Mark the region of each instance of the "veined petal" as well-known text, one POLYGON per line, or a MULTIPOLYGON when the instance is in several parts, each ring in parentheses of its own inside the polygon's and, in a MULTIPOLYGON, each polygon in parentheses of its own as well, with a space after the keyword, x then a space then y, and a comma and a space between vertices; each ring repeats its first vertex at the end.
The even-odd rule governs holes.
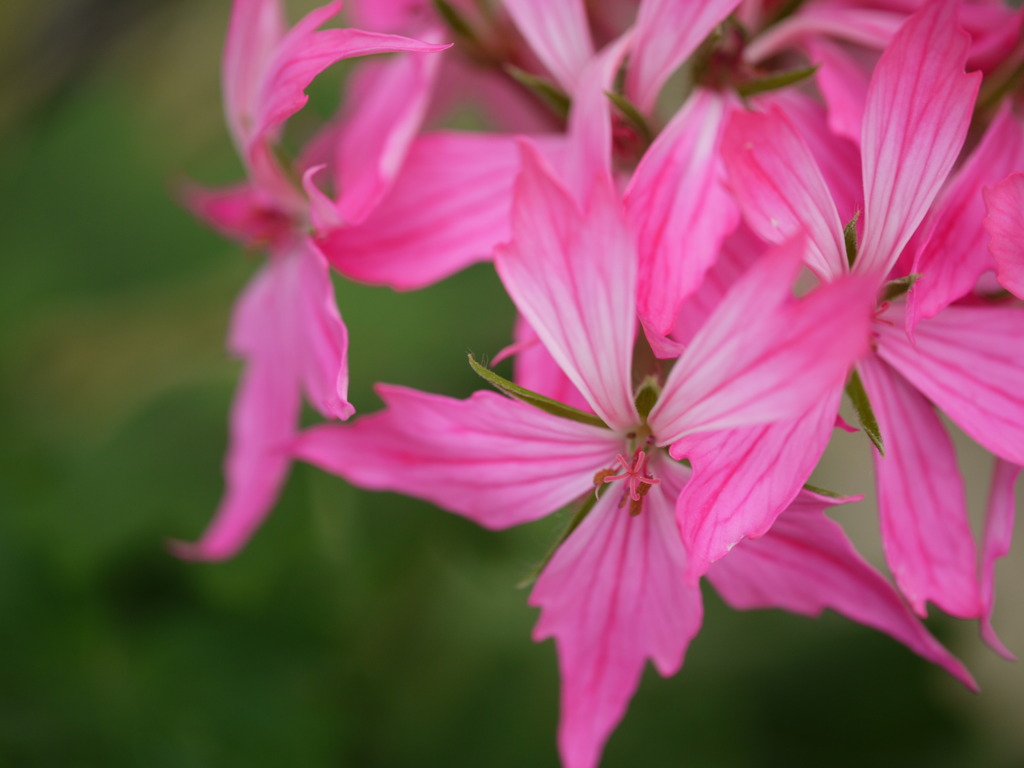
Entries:
POLYGON ((535 640, 555 637, 562 683, 562 710, 559 731, 559 748, 565 768, 595 768, 607 738, 622 717, 640 679, 645 662, 650 658, 661 675, 670 676, 680 669, 686 649, 702 622, 702 604, 699 588, 684 584, 685 553, 673 520, 672 499, 682 481, 675 476, 683 469, 664 460, 651 469, 664 480, 644 497, 643 510, 637 517, 618 505, 618 495, 609 489, 556 553, 539 578, 529 601, 543 611, 534 633, 535 640))
POLYGON ((993 453, 1017 464, 1024 464, 1024 369, 1021 365, 1020 351, 1024 346, 1024 308, 1009 306, 950 306, 934 317, 920 322, 915 329, 915 343, 911 344, 903 330, 904 314, 902 305, 894 304, 875 326, 878 336, 878 354, 951 418, 966 433, 993 453))
POLYGON ((799 418, 813 402, 840 386, 853 362, 868 349, 869 316, 874 297, 874 282, 861 278, 845 278, 820 288, 800 300, 792 300, 791 287, 801 263, 804 246, 798 239, 768 254, 742 276, 694 338, 673 369, 648 420, 660 445, 668 445, 691 433, 718 430, 799 418))
POLYGON ((1019 172, 1012 174, 991 189, 983 190, 987 214, 983 224, 989 235, 989 249, 996 262, 1000 283, 1019 298, 1024 298, 1024 173, 1019 172))
POLYGON ((980 73, 964 74, 969 38, 958 25, 956 0, 930 0, 903 25, 879 61, 869 87, 862 132, 862 158, 865 189, 865 220, 856 269, 886 275, 924 216, 959 153, 965 137, 981 78, 980 73))
POLYGON ((310 239, 304 238, 298 243, 295 251, 275 266, 275 276, 282 294, 290 304, 287 310, 288 329, 291 349, 296 356, 300 379, 311 404, 327 418, 348 419, 355 410, 348 401, 347 330, 340 317, 326 259, 310 239))
POLYGON ((739 4, 739 0, 705 0, 701 2, 681 2, 677 0, 642 0, 638 13, 633 51, 626 79, 626 92, 644 113, 650 113, 665 82, 678 67, 695 51, 700 44, 739 4))
POLYGON ((836 134, 849 140, 859 147, 870 72, 853 53, 849 52, 839 43, 823 38, 812 38, 806 44, 811 61, 819 67, 815 75, 819 88, 828 107, 829 126, 836 134))
POLYGON ((825 181, 811 153, 796 129, 778 108, 773 108, 768 114, 734 111, 727 124, 722 143, 723 160, 730 176, 731 186, 748 223, 763 238, 773 243, 782 243, 806 232, 808 237, 807 264, 825 281, 848 272, 843 235, 843 226, 825 181))
POLYGON ((496 244, 509 240, 513 184, 519 169, 519 151, 513 138, 499 135, 452 132, 440 132, 422 136, 414 142, 394 186, 361 225, 339 228, 317 242, 333 266, 351 279, 407 290, 427 286, 473 263, 487 260, 496 244))
POLYGON ((377 390, 388 408, 382 412, 364 417, 346 425, 323 425, 307 431, 294 443, 294 455, 362 487, 399 492, 427 500, 489 528, 503 528, 540 518, 592 490, 595 472, 612 464, 624 441, 607 430, 553 416, 531 406, 490 392, 478 392, 464 401, 381 384, 377 390))
POLYGON ((350 225, 362 222, 389 190, 423 121, 442 57, 409 54, 378 61, 367 61, 349 81, 343 120, 339 131, 335 157, 335 187, 338 197, 338 214, 350 225))
POLYGON ((750 63, 759 63, 792 46, 795 42, 817 40, 832 37, 866 47, 882 48, 890 41, 906 17, 903 13, 852 7, 845 8, 834 4, 812 5, 804 5, 798 12, 773 25, 753 39, 743 52, 744 60, 750 63))
POLYGON ((756 538, 765 534, 778 516, 793 500, 810 477, 827 445, 833 430, 842 390, 838 387, 798 419, 759 426, 691 436, 672 446, 672 453, 676 458, 688 457, 693 467, 693 476, 679 495, 676 505, 676 516, 690 560, 687 577, 694 582, 744 538, 756 538))
POLYGON ((553 176, 533 146, 523 143, 523 169, 517 181, 513 211, 513 240, 496 250, 496 268, 512 299, 564 372, 603 420, 615 429, 629 428, 639 423, 630 383, 632 351, 636 322, 636 290, 637 272, 635 244, 615 189, 599 180, 583 212, 553 176))
POLYGON ((647 325, 663 335, 670 330, 684 300, 697 289, 719 253, 722 242, 738 223, 738 209, 722 183, 722 170, 718 148, 726 106, 722 98, 710 91, 698 89, 660 134, 641 160, 625 193, 624 203, 639 240, 639 312, 647 325))
MULTIPOLYGON (((1024 125, 1014 118, 1007 103, 993 121, 980 144, 956 175, 931 211, 920 230, 930 232, 924 243, 916 251, 912 271, 921 275, 907 298, 907 322, 911 329, 921 319, 934 316, 955 300, 971 292, 982 274, 994 267, 995 239, 985 248, 986 208, 990 193, 982 187, 994 184, 1015 170, 1024 167, 1024 125)), ((1019 226, 1016 243, 1024 270, 1024 180, 1022 176, 1020 197, 1016 203, 1019 226)))
POLYGON ((245 156, 248 138, 253 130, 259 95, 264 73, 285 30, 285 20, 279 0, 234 0, 225 45, 222 67, 222 84, 226 116, 231 135, 240 155, 245 156))
POLYGON ((1016 660, 1014 656, 1000 641, 993 628, 991 622, 995 599, 995 561, 1009 554, 1015 515, 1015 485, 1022 467, 1000 460, 996 460, 987 510, 982 552, 981 590, 985 610, 981 622, 981 638, 995 651, 1009 660, 1016 660))
POLYGON ((561 0, 553 3, 548 0, 506 0, 504 6, 532 50, 561 86, 570 94, 574 92, 581 72, 593 53, 584 0, 561 0))
POLYGON ((255 277, 236 304, 230 335, 231 351, 245 359, 246 365, 231 411, 229 444, 224 466, 226 490, 214 518, 196 544, 174 543, 171 548, 179 557, 198 560, 222 560, 232 557, 241 549, 272 508, 285 481, 290 463, 287 446, 296 429, 300 400, 296 374, 287 358, 282 360, 284 350, 280 316, 280 298, 273 270, 268 265, 255 277))
POLYGON ((829 608, 855 621, 890 635, 919 655, 943 668, 974 691, 976 686, 969 672, 918 621, 888 582, 859 556, 837 523, 824 516, 823 510, 839 502, 803 492, 762 538, 743 542, 711 568, 707 576, 715 588, 732 607, 742 610, 776 607, 814 617, 829 608))
MULTIPOLYGON (((515 346, 514 380, 520 386, 574 408, 590 412, 590 406, 554 360, 527 321, 519 315, 515 328, 515 346)), ((491 364, 497 363, 497 357, 491 364)))
POLYGON ((859 374, 868 394, 884 440, 885 456, 881 456, 873 447, 883 545, 887 561, 897 584, 919 616, 927 613, 926 602, 930 600, 946 612, 966 619, 981 615, 975 543, 969 525, 963 481, 957 463, 954 447, 939 419, 928 402, 897 373, 872 355, 857 363, 859 374))

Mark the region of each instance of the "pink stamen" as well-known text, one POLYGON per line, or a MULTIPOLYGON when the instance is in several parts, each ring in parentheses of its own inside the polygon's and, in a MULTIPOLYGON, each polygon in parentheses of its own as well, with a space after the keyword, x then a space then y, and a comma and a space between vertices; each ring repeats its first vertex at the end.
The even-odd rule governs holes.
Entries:
POLYGON ((619 480, 628 480, 629 488, 629 496, 632 501, 639 502, 643 495, 640 490, 641 483, 651 486, 661 483, 661 481, 647 474, 647 456, 643 450, 637 450, 632 466, 625 456, 620 453, 616 458, 626 471, 622 474, 604 476, 601 482, 608 483, 619 480))

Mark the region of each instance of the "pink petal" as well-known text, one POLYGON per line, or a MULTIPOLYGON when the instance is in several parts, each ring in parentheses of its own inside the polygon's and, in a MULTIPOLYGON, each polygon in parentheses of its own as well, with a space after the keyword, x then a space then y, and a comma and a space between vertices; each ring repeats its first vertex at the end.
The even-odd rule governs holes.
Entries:
POLYGON ((414 142, 393 188, 362 224, 336 230, 317 242, 335 269, 352 279, 407 290, 431 284, 471 264, 488 259, 495 245, 509 239, 512 191, 519 164, 519 152, 512 137, 489 134, 442 132, 422 136, 414 142))
POLYGON ((342 220, 332 200, 317 187, 313 179, 327 165, 319 164, 309 168, 303 173, 302 180, 303 190, 309 202, 309 219, 317 235, 321 235, 342 225, 342 220))
POLYGON ((687 577, 694 581, 745 537, 756 538, 765 534, 777 517, 793 500, 810 477, 826 447, 832 433, 842 391, 838 387, 798 419, 766 425, 691 436, 672 446, 672 454, 678 458, 687 457, 693 465, 693 476, 680 495, 676 504, 676 516, 690 560, 687 577))
MULTIPOLYGON (((638 685, 645 661, 649 658, 664 677, 679 670, 687 647, 703 621, 700 589, 684 584, 685 553, 672 517, 672 491, 657 485, 644 499, 643 511, 634 518, 626 508, 619 508, 616 494, 608 491, 563 545, 540 576, 529 601, 543 610, 533 636, 537 640, 555 637, 562 683, 562 711, 559 732, 559 749, 565 768, 595 768, 606 740, 623 715, 638 685)), ((663 460, 654 471, 677 488, 680 469, 663 460)))
POLYGON ((738 281, 696 336, 670 373, 658 401, 648 419, 659 445, 671 444, 688 434, 799 418, 817 400, 842 385, 851 364, 867 350, 870 312, 875 287, 870 280, 849 277, 825 286, 796 302, 791 297, 791 287, 801 264, 804 245, 798 240, 767 254, 738 281))
POLYGON ((246 366, 232 407, 228 450, 224 467, 226 490, 214 518, 199 541, 194 544, 173 543, 173 550, 179 557, 198 560, 222 560, 232 557, 241 549, 272 508, 285 480, 290 463, 286 445, 294 433, 298 417, 300 400, 294 370, 281 358, 283 340, 280 319, 278 287, 273 266, 267 266, 255 277, 236 304, 230 339, 232 351, 246 360, 246 366))
POLYGON ((712 92, 698 89, 645 153, 623 197, 627 213, 638 234, 640 257, 638 309, 644 321, 659 333, 668 333, 684 300, 698 288, 707 270, 713 263, 725 238, 738 224, 738 209, 721 182, 722 170, 718 155, 718 144, 725 111, 725 101, 712 92))
MULTIPOLYGON (((994 268, 993 255, 985 246, 985 221, 987 196, 983 199, 983 186, 993 184, 1017 168, 1024 167, 1024 126, 1012 117, 1012 111, 1007 104, 995 118, 980 144, 954 178, 921 227, 931 234, 915 254, 913 271, 922 275, 908 296, 907 309, 909 327, 913 328, 920 319, 933 317, 952 302, 973 290, 981 274, 994 268)), ((1021 183, 1022 195, 1017 208, 1021 228, 1020 235, 1024 235, 1024 213, 1020 213, 1020 203, 1024 201, 1024 183, 1021 183)), ((1018 235, 1017 244, 1024 264, 1024 246, 1018 235)))
POLYGON ((336 148, 335 185, 338 195, 338 211, 349 225, 362 222, 387 192, 401 168, 409 148, 419 129, 427 109, 442 57, 413 54, 392 57, 384 60, 366 62, 349 81, 346 103, 336 148))
POLYGON ((616 192, 605 183, 597 183, 585 210, 581 211, 548 169, 533 146, 523 144, 523 169, 517 182, 513 214, 513 241, 496 249, 496 268, 511 297, 561 368, 605 422, 615 428, 629 429, 640 422, 633 400, 630 373, 636 321, 635 312, 637 270, 635 245, 616 192))
POLYGON ((981 588, 985 609, 981 622, 981 638, 995 651, 1009 660, 1016 660, 1014 656, 1000 641, 990 623, 995 600, 995 561, 1009 554, 1013 531, 1016 501, 1014 487, 1021 470, 1020 467, 997 459, 988 504, 982 552, 981 588))
POLYGON ((738 111, 730 117, 723 139, 722 152, 733 190, 748 223, 764 239, 774 243, 782 243, 804 232, 809 236, 809 247, 806 258, 808 264, 823 280, 836 277, 848 271, 843 235, 843 228, 827 185, 810 151, 796 128, 778 108, 766 114, 738 111))
POLYGON ((869 88, 862 133, 862 158, 865 189, 865 225, 856 269, 886 275, 925 214, 956 158, 965 138, 981 78, 979 73, 963 74, 970 40, 957 23, 957 3, 952 0, 931 0, 903 25, 878 63, 869 88))
POLYGON ((989 236, 989 249, 997 264, 999 282, 1018 297, 1024 297, 1024 173, 1014 173, 992 188, 983 190, 988 215, 984 220, 984 226, 989 236))
POLYGON ((311 240, 304 238, 296 252, 274 269, 282 294, 291 304, 287 309, 287 318, 291 323, 289 345, 297 358, 302 384, 311 404, 327 418, 348 419, 355 410, 347 400, 348 382, 347 350, 348 346, 347 330, 339 315, 326 259, 311 240))
POLYGON ((626 79, 626 93, 644 113, 650 113, 665 82, 678 67, 695 51, 700 44, 739 4, 739 0, 703 0, 699 2, 681 2, 677 0, 642 0, 638 13, 633 51, 626 79))
POLYGON ((253 127, 263 75, 278 43, 284 35, 285 21, 279 0, 234 0, 228 29, 222 65, 222 85, 227 120, 231 134, 239 153, 244 156, 253 127))
POLYGON ((223 235, 250 247, 262 247, 279 243, 291 236, 294 226, 291 216, 279 208, 276 201, 259 189, 247 184, 243 184, 225 189, 213 190, 191 185, 182 190, 182 202, 194 215, 223 235))
POLYGON ((967 619, 981 614, 975 546, 968 519, 963 480, 958 467, 954 447, 937 415, 927 401, 893 370, 872 355, 859 362, 858 369, 879 424, 885 450, 884 457, 874 451, 883 544, 888 564, 899 587, 919 616, 927 615, 926 602, 931 600, 946 612, 967 619))
POLYGON ((581 72, 593 53, 584 0, 559 0, 555 3, 548 0, 506 0, 504 6, 532 50, 561 86, 569 93, 574 93, 581 72))
POLYGON ((922 321, 915 327, 915 345, 909 342, 903 329, 904 317, 901 305, 894 305, 875 326, 878 337, 878 353, 975 440, 994 453, 1016 464, 1024 464, 1024 369, 1021 365, 1020 351, 1024 345, 1024 307, 950 306, 933 318, 922 321))
MULTIPOLYGON (((551 356, 527 321, 519 315, 515 328, 516 345, 518 349, 515 361, 515 382, 528 389, 580 410, 591 411, 590 406, 551 356)), ((491 365, 498 363, 497 356, 491 365)))
POLYGON ((834 4, 805 5, 796 13, 771 26, 755 37, 743 52, 744 60, 750 63, 759 63, 786 50, 799 41, 810 42, 834 37, 844 41, 871 48, 882 48, 888 44, 905 18, 904 13, 872 9, 841 6, 834 4))
POLYGON ((708 579, 731 607, 742 610, 775 607, 815 617, 828 607, 855 621, 890 635, 924 658, 940 666, 973 690, 977 688, 969 672, 918 621, 888 582, 858 555, 838 524, 824 516, 823 510, 839 502, 803 492, 763 538, 743 542, 709 570, 708 579))
POLYGON ((479 392, 463 401, 394 386, 378 385, 378 392, 388 407, 385 411, 358 419, 351 424, 318 426, 304 433, 294 445, 295 455, 364 488, 399 492, 427 500, 489 528, 502 528, 538 519, 593 490, 593 477, 598 470, 611 466, 624 443, 610 431, 547 414, 534 407, 491 392, 479 392))
POLYGON ((812 39, 807 41, 807 48, 812 62, 819 67, 815 77, 824 99, 828 106, 828 118, 830 127, 837 135, 847 139, 859 147, 870 71, 859 58, 841 45, 826 39, 812 39))

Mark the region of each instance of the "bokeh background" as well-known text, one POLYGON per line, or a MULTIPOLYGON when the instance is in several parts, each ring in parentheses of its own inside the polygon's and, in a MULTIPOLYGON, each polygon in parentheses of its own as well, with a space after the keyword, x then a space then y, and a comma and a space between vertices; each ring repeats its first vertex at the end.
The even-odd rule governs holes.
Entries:
MULTIPOLYGON (((297 467, 274 514, 242 556, 220 565, 183 564, 165 553, 166 539, 197 537, 218 502, 227 410, 240 366, 223 353, 231 302, 258 262, 194 222, 174 201, 174 189, 184 178, 226 183, 241 174, 222 121, 217 74, 228 0, 5 0, 0 6, 0 425, 0 766, 342 766, 347 767, 556 766, 557 671, 553 645, 529 641, 535 614, 515 585, 546 551, 559 520, 494 534, 410 499, 363 493, 308 467, 297 467)), ((707 589, 705 628, 690 648, 682 674, 666 682, 649 669, 629 714, 608 744, 604 766, 1024 766, 1024 671, 983 648, 972 624, 934 617, 928 625, 970 665, 983 690, 977 697, 888 638, 829 614, 816 621, 775 612, 733 613, 707 589)), ((462 397, 480 384, 465 366, 465 353, 492 354, 506 343, 513 312, 489 267, 479 266, 427 291, 410 295, 339 282, 337 296, 352 336, 353 401, 362 413, 377 408, 371 382, 387 380, 462 397)), ((869 499, 834 513, 880 563, 866 439, 840 434, 817 483, 869 499)), ((1001 565, 997 625, 1010 648, 1024 654, 1024 546, 1001 565)), ((960 440, 975 513, 983 509, 990 464, 980 450, 960 440)), ((312 3, 289 3, 293 18, 312 3)))

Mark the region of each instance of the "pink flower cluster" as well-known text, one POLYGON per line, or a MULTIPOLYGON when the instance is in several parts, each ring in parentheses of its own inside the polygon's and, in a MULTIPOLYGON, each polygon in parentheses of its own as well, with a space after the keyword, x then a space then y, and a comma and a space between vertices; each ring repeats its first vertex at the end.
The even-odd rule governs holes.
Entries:
POLYGON ((555 638, 563 682, 559 750, 568 768, 595 767, 649 660, 664 675, 675 674, 702 621, 701 578, 737 609, 776 607, 813 616, 827 608, 886 633, 973 687, 969 672, 920 624, 929 601, 955 617, 980 620, 984 640, 1008 657, 990 625, 995 561, 1008 551, 1014 516, 1014 485, 1024 453, 1024 13, 996 0, 608 0, 587 5, 583 0, 351 0, 349 28, 323 28, 342 8, 331 2, 288 29, 278 0, 234 0, 222 73, 227 121, 249 177, 236 188, 188 193, 191 209, 216 228, 268 256, 236 305, 229 344, 246 365, 233 410, 223 503, 198 543, 175 545, 183 557, 214 560, 235 555, 271 509, 293 459, 310 462, 362 487, 408 493, 494 529, 530 521, 569 506, 573 520, 536 580, 529 602, 541 609, 535 639, 555 638), (347 337, 328 273, 405 290, 426 286, 474 262, 490 259, 519 314, 513 342, 500 356, 515 356, 513 382, 470 360, 492 387, 463 401, 387 384, 378 388, 384 411, 302 431, 297 424, 303 395, 327 420, 349 419, 347 337), (845 390, 873 447, 883 544, 895 587, 863 560, 825 510, 853 499, 831 498, 806 486, 836 427, 852 430, 837 413, 845 390), (312 79, 340 59, 357 59, 339 113, 295 155, 282 149, 284 123, 304 106, 312 79), (940 412, 996 457, 987 521, 980 552, 969 527, 962 476, 940 412), (497 132, 424 130, 458 105, 482 113, 497 132))

